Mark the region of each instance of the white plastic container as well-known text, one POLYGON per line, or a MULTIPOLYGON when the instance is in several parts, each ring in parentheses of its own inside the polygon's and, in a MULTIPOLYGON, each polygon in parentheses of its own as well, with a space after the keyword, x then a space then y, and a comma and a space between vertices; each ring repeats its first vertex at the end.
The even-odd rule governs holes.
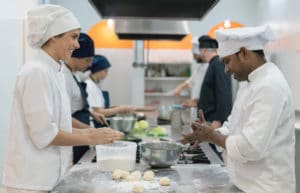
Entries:
POLYGON ((133 142, 121 141, 117 141, 111 144, 100 145, 96 145, 97 162, 98 168, 104 171, 112 171, 116 169, 126 170, 127 171, 131 171, 135 169, 136 152, 137 144, 133 142))

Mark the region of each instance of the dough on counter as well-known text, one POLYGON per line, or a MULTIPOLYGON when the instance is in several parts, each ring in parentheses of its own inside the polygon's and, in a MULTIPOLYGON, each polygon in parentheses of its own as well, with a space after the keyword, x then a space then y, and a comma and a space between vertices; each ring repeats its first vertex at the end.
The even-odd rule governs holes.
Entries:
POLYGON ((143 179, 147 181, 152 181, 154 177, 154 172, 150 170, 145 172, 144 171, 143 179))
POLYGON ((127 179, 128 175, 129 177, 129 172, 127 171, 123 171, 122 169, 121 174, 121 179, 127 179))
POLYGON ((136 179, 136 181, 141 180, 142 175, 140 171, 135 171, 130 174, 130 175, 135 177, 136 179))
POLYGON ((130 175, 125 179, 129 182, 134 181, 138 181, 138 180, 135 176, 131 175, 130 175))
POLYGON ((112 175, 112 179, 114 180, 118 180, 122 178, 121 177, 122 171, 120 169, 116 169, 116 171, 115 169, 112 175))
POLYGON ((144 189, 143 185, 141 184, 136 184, 135 186, 134 184, 133 191, 135 193, 142 193, 144 189))
POLYGON ((170 184, 170 179, 167 177, 162 177, 160 180, 160 185, 165 186, 169 186, 170 184))

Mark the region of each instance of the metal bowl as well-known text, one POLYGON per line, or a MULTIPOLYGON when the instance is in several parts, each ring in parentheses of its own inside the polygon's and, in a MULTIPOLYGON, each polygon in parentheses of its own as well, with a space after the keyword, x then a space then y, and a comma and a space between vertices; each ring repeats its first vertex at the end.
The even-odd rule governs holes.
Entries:
POLYGON ((108 119, 110 123, 110 126, 114 129, 121 131, 125 133, 129 133, 130 131, 134 126, 136 120, 137 120, 135 116, 133 115, 118 115, 113 117, 112 117, 108 119))
POLYGON ((182 151, 182 145, 177 143, 165 142, 146 142, 140 144, 140 153, 141 159, 152 167, 157 168, 167 168, 177 163, 178 160, 182 151))

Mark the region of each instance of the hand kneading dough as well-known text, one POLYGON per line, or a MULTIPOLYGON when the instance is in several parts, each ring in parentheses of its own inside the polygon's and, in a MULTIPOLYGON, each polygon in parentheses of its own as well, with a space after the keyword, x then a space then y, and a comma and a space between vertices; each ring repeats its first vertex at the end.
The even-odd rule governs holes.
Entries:
POLYGON ((143 179, 144 177, 144 180, 148 181, 152 181, 154 177, 154 172, 152 171, 148 171, 144 172, 143 179))
POLYGON ((117 180, 119 180, 121 177, 122 171, 118 169, 114 170, 114 171, 112 175, 112 179, 117 180))
POLYGON ((142 193, 144 189, 144 187, 140 184, 136 184, 138 185, 134 185, 133 190, 134 193, 142 193))
POLYGON ((171 185, 170 184, 170 179, 167 177, 162 177, 160 180, 160 185, 165 186, 171 185))

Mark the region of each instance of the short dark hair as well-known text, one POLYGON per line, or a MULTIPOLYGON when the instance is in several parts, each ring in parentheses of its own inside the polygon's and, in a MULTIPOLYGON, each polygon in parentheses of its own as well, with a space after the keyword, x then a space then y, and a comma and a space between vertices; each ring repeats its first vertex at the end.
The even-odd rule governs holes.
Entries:
POLYGON ((250 50, 255 53, 261 57, 265 59, 265 54, 263 50, 250 50))
POLYGON ((217 49, 218 47, 218 43, 216 39, 214 39, 207 35, 202 35, 202 36, 198 38, 199 46, 199 48, 208 48, 217 49))

